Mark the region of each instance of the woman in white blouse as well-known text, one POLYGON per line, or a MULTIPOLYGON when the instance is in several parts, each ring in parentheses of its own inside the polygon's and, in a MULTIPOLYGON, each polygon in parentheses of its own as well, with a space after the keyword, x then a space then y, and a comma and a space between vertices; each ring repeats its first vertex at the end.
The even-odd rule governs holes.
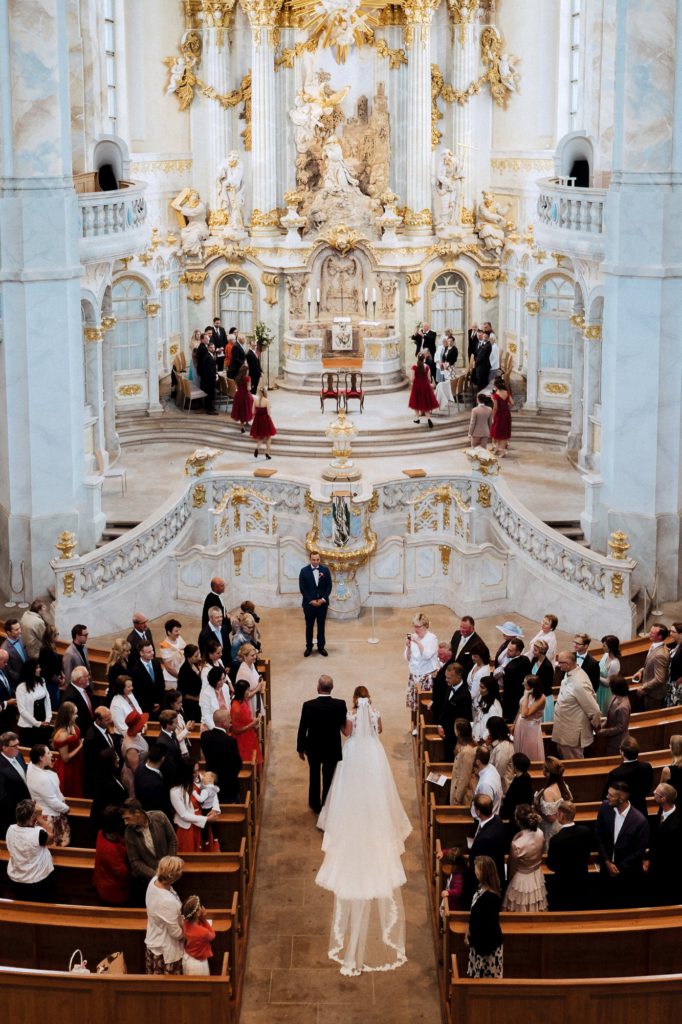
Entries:
POLYGON ((226 672, 222 666, 217 666, 210 669, 207 674, 200 693, 199 703, 201 712, 201 732, 214 728, 213 715, 214 711, 223 708, 229 711, 231 702, 230 689, 226 681, 226 672))
POLYGON ((537 634, 530 642, 530 647, 538 640, 543 640, 548 646, 548 650, 546 656, 554 667, 556 664, 557 644, 556 631, 558 624, 558 619, 556 615, 549 613, 544 616, 540 626, 540 630, 537 634))
POLYGON ((479 695, 479 689, 481 680, 491 675, 490 662, 490 654, 487 648, 481 643, 475 643, 470 649, 470 654, 472 659, 473 665, 467 677, 467 684, 470 691, 473 706, 479 695))
POLYGON ((170 789, 170 798, 174 813, 174 822, 177 839, 178 853, 198 852, 203 849, 211 849, 215 846, 209 824, 220 812, 219 797, 214 793, 210 806, 205 814, 199 799, 201 783, 197 760, 193 759, 188 762, 183 761, 180 784, 170 789))
POLYGON ((37 744, 32 747, 30 754, 30 762, 27 768, 26 781, 31 797, 43 808, 43 816, 51 822, 53 833, 52 845, 64 847, 70 844, 70 827, 68 819, 69 808, 60 789, 59 780, 56 772, 52 770, 53 754, 45 744, 37 744))
POLYGON ((258 652, 252 644, 246 643, 240 647, 237 656, 240 663, 235 682, 243 680, 247 682, 249 686, 247 697, 254 718, 264 710, 264 700, 265 684, 256 667, 258 652))
POLYGON ((473 714, 472 731, 474 740, 478 743, 484 742, 488 733, 488 719, 494 717, 502 717, 502 709, 499 697, 499 687, 494 675, 481 680, 479 684, 479 697, 473 704, 473 714))
POLYGON ((131 678, 125 675, 121 675, 114 680, 112 687, 114 694, 110 707, 115 730, 120 736, 125 736, 127 731, 126 719, 132 710, 141 714, 142 710, 133 692, 133 684, 131 678))
POLYGON ((408 663, 409 671, 406 700, 407 707, 414 711, 417 705, 417 693, 419 689, 428 691, 432 691, 433 677, 439 666, 438 657, 438 641, 435 635, 429 631, 430 622, 427 616, 420 612, 415 615, 412 621, 413 632, 406 635, 405 659, 408 663))
POLYGON ((42 677, 38 659, 29 659, 23 663, 21 676, 23 680, 17 687, 15 694, 17 703, 18 719, 18 730, 22 745, 30 747, 50 737, 52 727, 51 723, 52 709, 48 689, 42 677))

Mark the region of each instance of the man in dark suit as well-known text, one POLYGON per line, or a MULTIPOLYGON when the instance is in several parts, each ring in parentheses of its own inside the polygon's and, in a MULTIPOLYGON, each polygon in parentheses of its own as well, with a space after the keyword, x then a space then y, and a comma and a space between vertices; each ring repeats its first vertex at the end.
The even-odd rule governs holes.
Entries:
POLYGON ((573 644, 576 655, 576 659, 577 665, 585 671, 589 678, 595 693, 598 689, 600 684, 600 673, 599 662, 588 653, 589 644, 591 643, 591 637, 585 633, 579 633, 574 636, 573 644))
POLYGON ((502 705, 505 722, 513 723, 519 710, 519 706, 523 693, 523 680, 531 671, 531 663, 528 657, 523 654, 523 641, 518 638, 512 638, 507 645, 507 652, 508 660, 503 673, 503 684, 502 705))
POLYGON ((131 647, 131 651, 128 660, 128 667, 130 671, 139 661, 139 654, 140 648, 144 645, 150 644, 154 649, 154 642, 147 618, 143 613, 135 612, 132 620, 133 628, 126 638, 131 647))
POLYGON ((473 804, 474 811, 478 821, 478 827, 469 852, 469 871, 468 882, 465 886, 468 897, 465 903, 469 904, 477 886, 474 871, 475 860, 477 856, 489 856, 495 862, 502 890, 505 886, 505 855, 507 848, 506 830, 503 822, 499 815, 493 815, 493 801, 487 794, 479 794, 474 797, 473 804))
POLYGON ((249 346, 246 355, 246 359, 248 367, 248 371, 251 382, 251 394, 257 394, 258 385, 263 373, 260 360, 255 348, 249 346))
POLYGON ((230 655, 231 650, 230 627, 228 620, 223 615, 221 609, 216 606, 208 608, 208 622, 199 635, 198 640, 198 645, 203 658, 205 658, 209 642, 213 640, 221 644, 223 651, 223 664, 228 668, 231 660, 230 655))
POLYGON ((154 742, 150 747, 146 760, 139 765, 135 773, 134 782, 136 796, 146 811, 155 810, 162 811, 172 823, 174 814, 170 800, 168 785, 162 771, 165 758, 165 748, 154 742))
POLYGON ((492 352, 492 345, 488 337, 484 335, 483 341, 479 344, 474 357, 474 367, 472 375, 472 379, 478 388, 485 388, 489 382, 490 372, 490 359, 492 352))
POLYGON ((214 407, 217 368, 215 354, 209 349, 207 335, 203 334, 200 342, 195 351, 195 357, 201 389, 205 392, 204 405, 205 412, 210 415, 219 415, 214 407))
POLYGON ((605 800, 598 813, 595 830, 598 854, 600 858, 602 891, 605 904, 612 907, 625 907, 637 905, 641 898, 643 883, 643 857, 649 842, 649 828, 647 819, 631 804, 628 784, 620 780, 609 786, 605 800))
POLYGON ((20 684, 22 667, 28 656, 23 645, 20 622, 16 619, 8 619, 5 623, 6 638, 2 644, 2 648, 8 655, 8 662, 5 670, 13 690, 20 684))
POLYGON ((227 345, 227 334, 218 317, 214 317, 213 322, 213 330, 214 342, 216 350, 216 362, 218 371, 222 371, 224 368, 225 353, 227 345))
POLYGON ((476 644, 482 645, 487 650, 481 638, 475 631, 475 621, 471 616, 465 615, 460 619, 459 627, 453 634, 451 641, 452 659, 462 666, 464 680, 466 680, 473 665, 471 653, 471 648, 476 644))
POLYGON ((479 344, 479 334, 482 341, 483 333, 478 324, 473 324, 468 333, 467 356, 467 363, 473 356, 474 358, 479 344))
POLYGON ((412 339, 415 343, 415 358, 422 352, 425 354, 425 360, 434 381, 436 380, 435 354, 436 352, 436 332, 431 330, 429 323, 423 323, 419 331, 412 336, 412 339))
POLYGON ((85 796, 91 798, 95 796, 95 781, 99 770, 100 754, 108 748, 114 749, 120 760, 121 756, 121 737, 113 731, 113 718, 109 708, 102 706, 95 708, 94 721, 85 735, 83 744, 84 770, 83 784, 85 796))
POLYGON ((162 711, 159 718, 160 726, 160 732, 156 742, 165 752, 165 756, 162 771, 167 786, 169 790, 180 783, 182 777, 183 759, 176 733, 176 729, 178 717, 175 711, 167 709, 162 711))
POLYGON ((449 695, 449 689, 446 682, 445 673, 448 666, 455 663, 452 654, 451 643, 442 640, 438 645, 437 654, 440 666, 433 679, 432 690, 432 702, 430 710, 430 719, 432 723, 438 723, 443 706, 449 695))
POLYGON ((347 710, 345 701, 331 697, 334 682, 330 676, 322 675, 318 681, 316 698, 303 703, 297 738, 297 751, 301 760, 307 760, 309 767, 309 789, 308 800, 310 808, 318 815, 326 799, 338 763, 342 758, 341 734, 346 724, 347 710), (322 780, 322 791, 320 796, 320 784, 322 780))
POLYGON ((139 660, 131 672, 134 694, 143 711, 150 715, 153 720, 158 720, 165 693, 165 685, 162 668, 159 660, 154 657, 154 647, 149 643, 142 646, 139 651, 139 660))
POLYGON ((650 763, 639 761, 639 745, 633 737, 626 735, 620 744, 620 748, 623 758, 623 763, 610 771, 601 798, 605 799, 609 786, 617 782, 625 782, 628 787, 631 805, 647 818, 648 814, 646 800, 653 790, 654 776, 653 769, 650 763))
POLYGON ((438 724, 438 731, 443 740, 444 750, 444 757, 446 761, 453 761, 456 740, 454 729, 455 721, 460 718, 467 719, 470 723, 473 717, 471 696, 467 685, 463 680, 460 666, 454 662, 446 668, 445 677, 449 691, 441 712, 438 724))
POLYGON ((586 909, 590 906, 589 894, 589 863, 594 841, 592 830, 586 826, 575 823, 575 806, 572 802, 562 800, 557 807, 557 819, 561 826, 561 830, 552 836, 548 844, 547 866, 553 874, 546 877, 550 911, 558 911, 586 909))
POLYGON ((202 611, 202 631, 208 624, 208 612, 211 607, 216 607, 220 609, 225 620, 228 616, 222 600, 222 595, 225 590, 225 580, 220 577, 213 577, 210 582, 210 590, 205 599, 202 611))
POLYGON ((14 729, 17 721, 16 700, 12 686, 6 670, 9 662, 9 653, 4 649, 0 649, 0 733, 14 729))
POLYGON ((20 745, 19 737, 13 732, 7 732, 0 735, 0 839, 4 840, 9 826, 16 823, 16 808, 19 802, 25 799, 30 799, 30 793, 26 781, 26 766, 19 749, 20 745))
POLYGON ((207 770, 216 773, 219 790, 219 799, 221 803, 235 803, 239 801, 239 775, 242 765, 242 761, 236 741, 228 732, 230 725, 230 714, 228 710, 220 708, 213 713, 214 727, 201 734, 200 743, 205 760, 207 770))
POLYGON ((309 564, 301 569, 299 576, 299 589, 302 596, 302 604, 306 625, 306 645, 303 657, 308 657, 312 652, 314 626, 317 625, 317 648, 319 653, 326 657, 327 653, 325 646, 325 623, 332 586, 331 573, 327 566, 321 564, 319 552, 311 551, 309 564))
POLYGON ((654 799, 659 809, 650 840, 648 855, 644 862, 644 870, 648 873, 651 896, 654 905, 677 905, 682 903, 682 875, 680 871, 682 860, 682 815, 676 805, 678 795, 675 788, 665 783, 660 783, 654 791, 654 799))
POLYGON ((89 670, 82 665, 73 669, 71 676, 71 681, 65 688, 62 695, 62 702, 71 701, 77 707, 77 724, 82 738, 84 739, 94 721, 94 714, 97 702, 92 689, 89 670))
POLYGON ((233 345, 229 364, 226 372, 226 376, 231 379, 236 379, 239 370, 246 360, 247 354, 245 339, 242 334, 237 334, 236 339, 233 345))

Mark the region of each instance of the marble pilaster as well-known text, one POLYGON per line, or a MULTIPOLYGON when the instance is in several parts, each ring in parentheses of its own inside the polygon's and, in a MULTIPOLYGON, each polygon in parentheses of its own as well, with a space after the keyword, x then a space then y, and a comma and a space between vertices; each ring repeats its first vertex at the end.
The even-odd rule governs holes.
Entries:
POLYGON ((539 341, 538 304, 536 299, 529 299, 525 302, 527 330, 527 393, 524 408, 530 411, 536 411, 538 406, 539 341))
MULTIPOLYGON (((220 103, 213 101, 207 105, 206 114, 208 164, 214 171, 213 178, 210 183, 210 207, 216 211, 221 206, 217 178, 217 170, 226 158, 229 151, 232 147, 231 112, 224 109, 220 103)), ((219 94, 226 95, 231 89, 229 75, 230 64, 227 48, 227 34, 225 29, 212 26, 203 28, 203 53, 202 57, 207 80, 219 94)))
POLYGON ((406 152, 405 233, 409 235, 428 235, 432 233, 431 196, 431 58, 430 35, 432 15, 440 0, 414 0, 404 6, 406 25, 406 39, 409 43, 406 90, 408 107, 407 118, 410 129, 406 152))
POLYGON ((571 423, 567 443, 568 451, 575 451, 580 449, 585 437, 584 430, 584 341, 580 327, 574 327, 572 347, 573 351, 572 367, 573 377, 573 385, 571 391, 571 423))
POLYGON ((595 455, 593 436, 593 420, 600 397, 600 386, 602 351, 601 332, 601 326, 597 324, 590 324, 585 328, 591 334, 583 340, 583 408, 582 443, 579 455, 579 466, 589 471, 598 468, 599 457, 595 455))
MULTIPOLYGON (((474 172, 472 122, 472 107, 470 103, 454 106, 454 154, 461 164, 463 177, 462 204, 464 208, 471 209, 475 204, 474 172)), ((465 91, 471 82, 475 80, 478 60, 478 43, 479 33, 476 23, 465 21, 458 27, 454 49, 454 67, 453 86, 460 91, 465 91)))
POLYGON ((102 346, 103 391, 103 411, 104 447, 111 461, 120 455, 121 448, 120 441, 116 428, 114 382, 114 364, 113 351, 110 340, 110 328, 106 328, 102 346))
POLYGON ((151 416, 161 415, 163 411, 160 401, 159 392, 159 356, 161 351, 159 346, 160 336, 160 302, 154 299, 146 303, 147 323, 148 359, 148 403, 147 414, 151 416))

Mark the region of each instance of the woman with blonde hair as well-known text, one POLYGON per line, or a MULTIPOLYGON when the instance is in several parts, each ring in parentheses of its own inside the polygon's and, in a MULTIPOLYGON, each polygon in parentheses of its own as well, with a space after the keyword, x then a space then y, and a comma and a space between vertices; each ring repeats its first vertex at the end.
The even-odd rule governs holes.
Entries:
POLYGON ((247 697, 253 716, 258 715, 263 707, 263 695, 265 691, 265 684, 256 666, 258 652, 253 644, 247 643, 241 646, 237 652, 237 657, 239 664, 235 682, 245 681, 249 686, 247 697))
POLYGON ((526 804, 519 804, 516 809, 514 819, 520 830, 511 841, 509 865, 509 881, 501 908, 506 911, 529 912, 541 912, 547 910, 547 901, 545 885, 542 869, 542 860, 545 847, 544 835, 540 827, 542 820, 539 814, 526 804))
POLYGON ((130 671, 129 666, 129 657, 132 649, 129 641, 125 638, 114 638, 107 665, 108 690, 105 697, 105 703, 109 707, 116 692, 114 688, 115 681, 122 675, 128 676, 130 671))
POLYGON ((182 975, 182 961, 184 950, 184 933, 181 909, 181 900, 172 886, 182 877, 184 863, 181 858, 174 856, 165 856, 159 861, 155 875, 149 883, 146 893, 147 927, 145 938, 145 973, 149 975, 182 975))
POLYGON ((52 741, 52 745, 58 756, 55 767, 61 791, 65 797, 83 797, 83 776, 84 766, 83 741, 77 723, 78 709, 73 702, 63 701, 57 713, 52 741))
POLYGON ((278 433, 270 416, 270 405, 266 387, 262 384, 258 389, 255 405, 254 416, 250 431, 250 437, 256 441, 256 445, 253 457, 258 458, 261 443, 265 442, 265 456, 267 460, 271 460, 271 438, 278 433))
POLYGON ((237 628, 230 638, 231 648, 230 655, 233 662, 237 661, 238 653, 242 646, 246 644, 252 644, 258 651, 261 645, 255 640, 256 630, 256 624, 252 615, 247 612, 242 612, 239 617, 237 628))
POLYGON ((533 806, 542 819, 541 826, 547 845, 554 834, 560 830, 561 826, 557 819, 557 811, 559 803, 563 800, 573 801, 573 797, 569 788, 563 778, 565 767, 557 757, 547 756, 544 761, 543 772, 545 779, 544 785, 533 796, 533 806))
POLYGON ((431 691, 433 686, 433 678, 439 666, 438 657, 438 641, 435 635, 429 630, 430 622, 427 616, 420 611, 412 619, 413 632, 406 634, 406 643, 404 656, 409 668, 406 702, 407 707, 414 711, 417 705, 417 696, 418 690, 431 691))

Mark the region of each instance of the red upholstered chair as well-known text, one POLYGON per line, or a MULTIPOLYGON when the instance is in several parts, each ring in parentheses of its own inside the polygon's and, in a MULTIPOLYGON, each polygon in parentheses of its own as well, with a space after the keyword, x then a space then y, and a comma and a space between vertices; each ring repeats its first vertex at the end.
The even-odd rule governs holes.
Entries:
POLYGON ((345 374, 345 381, 344 394, 346 409, 348 409, 348 403, 349 399, 355 399, 359 400, 361 414, 364 409, 364 395, 362 373, 358 371, 347 371, 345 374))
POLYGON ((340 388, 339 376, 338 372, 326 372, 322 374, 320 396, 321 410, 324 411, 324 400, 331 399, 336 401, 336 411, 339 412, 339 405, 343 398, 340 388))

